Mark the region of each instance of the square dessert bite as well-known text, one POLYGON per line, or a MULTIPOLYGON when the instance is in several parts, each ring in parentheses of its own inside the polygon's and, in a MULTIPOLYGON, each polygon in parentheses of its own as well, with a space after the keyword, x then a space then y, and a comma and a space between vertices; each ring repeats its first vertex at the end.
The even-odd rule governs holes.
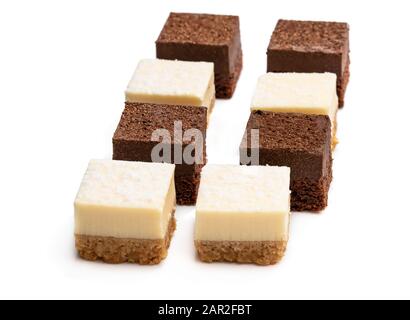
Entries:
POLYGON ((171 239, 176 226, 174 215, 175 209, 174 165, 104 160, 92 160, 89 165, 83 180, 75 202, 75 227, 76 247, 81 257, 89 261, 101 260, 108 263, 121 263, 128 262, 142 264, 157 264, 166 258, 171 239))
POLYGON ((329 117, 332 125, 332 147, 334 148, 337 144, 337 139, 336 135, 337 127, 337 120, 338 100, 336 92, 336 75, 331 73, 269 73, 260 77, 257 86, 256 91, 253 97, 251 109, 274 112, 297 113, 301 113, 313 115, 323 115, 329 117))
POLYGON ((207 262, 224 262, 251 263, 262 265, 270 265, 279 262, 284 255, 287 246, 290 215, 290 193, 289 189, 290 169, 285 167, 267 167, 257 166, 253 167, 222 165, 207 165, 203 170, 197 205, 195 233, 195 243, 200 260, 207 262))
POLYGON ((185 13, 171 13, 168 18, 163 29, 156 42, 157 58, 163 59, 193 61, 204 61, 213 62, 215 67, 216 98, 231 98, 235 90, 242 68, 242 54, 239 17, 235 16, 185 13))
POLYGON ((196 201, 201 171, 206 161, 206 141, 207 111, 206 107, 186 106, 176 106, 148 103, 126 103, 125 109, 113 138, 113 160, 176 163, 175 177, 177 201, 179 205, 194 205, 196 201), (163 144, 163 152, 159 155, 156 149, 161 147, 159 143, 163 144))
POLYGON ((350 74, 349 67, 350 62, 349 55, 349 25, 345 23, 283 20, 279 20, 271 38, 267 54, 268 65, 267 72, 290 72, 319 73, 328 72, 337 74, 337 91, 339 99, 339 107, 344 106, 344 97, 350 74))
POLYGON ((186 105, 200 107, 207 107, 209 118, 215 103, 214 70, 212 63, 204 62, 195 62, 175 61, 154 59, 140 61, 128 86, 126 92, 126 102, 151 103, 173 105, 186 105))
POLYGON ((296 211, 310 211, 317 212, 323 210, 327 205, 329 187, 332 180, 332 160, 330 140, 331 132, 331 124, 329 118, 324 115, 313 115, 298 113, 278 113, 263 111, 252 111, 240 149, 241 157, 241 164, 282 166, 286 166, 291 168, 290 186, 291 190, 291 210, 296 211), (252 130, 259 130, 259 148, 252 151, 251 138, 252 130), (259 152, 259 163, 248 163, 247 161, 252 152, 259 152))

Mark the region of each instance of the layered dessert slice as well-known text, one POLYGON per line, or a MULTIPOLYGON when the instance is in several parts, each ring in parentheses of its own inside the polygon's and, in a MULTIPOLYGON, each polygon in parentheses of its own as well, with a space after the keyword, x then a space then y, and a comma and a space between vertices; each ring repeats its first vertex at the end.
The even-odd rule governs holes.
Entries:
POLYGON ((242 55, 239 16, 183 13, 171 13, 168 18, 156 42, 157 58, 163 59, 193 61, 204 61, 213 62, 215 67, 215 76, 216 98, 231 98, 235 90, 242 68, 242 55))
POLYGON ((206 152, 205 148, 206 130, 215 102, 214 70, 213 63, 205 62, 198 62, 176 61, 155 59, 153 60, 141 60, 126 90, 126 105, 125 110, 113 140, 114 144, 114 159, 155 162, 170 162, 177 165, 176 176, 177 202, 182 205, 195 205, 201 170, 206 160, 206 152), (153 153, 162 142, 151 136, 159 130, 168 131, 170 139, 168 143, 172 148, 172 157, 159 157, 153 158, 153 153), (198 160, 197 153, 195 154, 194 161, 186 161, 184 154, 186 146, 193 147, 196 151, 201 149, 202 158, 198 160), (192 142, 184 140, 185 135, 191 136, 194 130, 202 137, 192 142), (174 131, 179 123, 181 127, 181 138, 175 139, 174 131))
POLYGON ((159 263, 166 258, 168 250, 176 225, 174 214, 176 203, 174 180, 174 172, 175 166, 170 164, 159 164, 105 160, 92 160, 89 165, 82 182, 75 203, 75 231, 76 247, 80 256, 84 259, 92 261, 101 260, 108 263, 123 263, 127 262, 150 265, 159 263))
POLYGON ((195 234, 195 244, 200 260, 206 262, 224 262, 251 263, 261 265, 270 265, 275 264, 281 260, 286 250, 288 239, 290 212, 290 193, 289 189, 290 169, 285 167, 253 166, 255 167, 221 165, 207 165, 204 169, 197 204, 195 234))
POLYGON ((213 63, 205 62, 195 62, 175 61, 155 59, 140 61, 126 90, 126 102, 162 104, 171 105, 185 105, 208 108, 208 119, 212 112, 215 102, 214 70, 213 63))
POLYGON ((291 190, 291 211, 307 211, 318 212, 326 208, 328 201, 328 194, 332 178, 332 158, 330 141, 331 133, 331 124, 329 118, 323 115, 314 115, 299 113, 278 113, 263 111, 252 111, 240 149, 241 163, 245 165, 267 165, 286 166, 291 168, 290 186, 291 190), (251 144, 253 130, 255 130, 259 139, 257 146, 251 144), (247 163, 252 154, 257 154, 258 163, 247 163))
POLYGON ((267 72, 287 72, 320 73, 329 72, 337 75, 337 91, 339 99, 339 107, 344 106, 344 98, 350 75, 349 38, 349 27, 348 23, 329 22, 307 21, 279 20, 271 38, 267 53, 267 72))
POLYGON ((301 113, 316 116, 322 115, 330 118, 332 134, 331 136, 333 149, 337 144, 337 122, 338 100, 336 92, 336 75, 331 73, 269 73, 260 77, 257 86, 252 102, 251 111, 259 110, 280 113, 301 113))
POLYGON ((177 203, 181 205, 192 205, 196 203, 201 171, 206 161, 206 141, 207 111, 206 107, 188 106, 176 106, 148 103, 127 103, 113 138, 113 160, 119 160, 153 162, 167 162, 176 164, 175 179, 176 187, 177 203))

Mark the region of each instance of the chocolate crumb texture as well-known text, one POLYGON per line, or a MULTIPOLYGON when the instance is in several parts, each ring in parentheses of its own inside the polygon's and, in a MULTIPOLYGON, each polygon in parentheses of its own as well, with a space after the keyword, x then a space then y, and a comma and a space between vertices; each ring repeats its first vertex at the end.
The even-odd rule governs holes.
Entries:
MULTIPOLYGON (((262 111, 253 111, 249 119, 245 135, 241 145, 242 154, 250 155, 252 151, 250 145, 252 129, 259 129, 260 149, 259 148, 260 165, 281 166, 286 166, 291 168, 290 186, 291 190, 291 210, 296 211, 302 211, 319 212, 326 208, 329 190, 332 179, 331 128, 329 116, 292 113, 278 113, 262 111)), ((245 164, 241 159, 241 164, 245 164)))
POLYGON ((344 98, 350 75, 350 63, 349 24, 340 22, 305 21, 287 20, 279 20, 273 33, 267 51, 268 61, 267 72, 307 72, 311 73, 316 72, 322 73, 327 72, 335 73, 338 77, 337 82, 337 91, 339 99, 339 107, 343 107, 344 103, 344 98))
MULTIPOLYGON (((181 106, 140 103, 126 103, 125 109, 113 138, 113 160, 135 161, 152 162, 151 152, 159 142, 152 140, 152 134, 158 129, 165 129, 170 134, 171 152, 171 162, 175 163, 174 152, 177 145, 182 148, 182 153, 193 141, 181 141, 181 137, 175 134, 175 122, 180 122, 182 125, 182 137, 185 132, 193 128, 199 130, 203 138, 203 146, 198 146, 198 150, 202 149, 202 163, 186 164, 183 158, 183 163, 176 163, 175 180, 177 199, 177 204, 182 205, 194 205, 196 202, 202 167, 205 165, 207 159, 206 148, 207 108, 192 106, 181 106)), ((201 142, 195 140, 196 145, 201 142)))
POLYGON ((229 15, 196 14, 190 13, 171 13, 168 18, 156 42, 156 46, 157 58, 173 60, 198 61, 214 62, 215 74, 216 97, 226 99, 232 97, 242 70, 242 53, 239 16, 229 15))

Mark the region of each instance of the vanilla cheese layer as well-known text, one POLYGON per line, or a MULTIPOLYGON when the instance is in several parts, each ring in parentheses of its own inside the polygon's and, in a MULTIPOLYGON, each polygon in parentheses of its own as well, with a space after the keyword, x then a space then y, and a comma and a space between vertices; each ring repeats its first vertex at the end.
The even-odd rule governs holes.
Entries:
POLYGON ((203 168, 197 204, 195 235, 195 240, 212 241, 287 241, 288 233, 290 209, 290 169, 286 167, 248 166, 207 165, 203 168))
POLYGON ((126 101, 131 102, 154 103, 160 104, 202 106, 209 108, 215 96, 214 75, 214 68, 213 63, 203 62, 195 62, 175 61, 155 59, 156 60, 142 60, 139 64, 126 90, 126 101))
POLYGON ((335 124, 338 107, 338 100, 336 88, 337 76, 332 73, 267 73, 259 78, 256 90, 252 102, 251 110, 261 110, 274 112, 299 113, 329 116, 332 123, 332 130, 334 131, 335 124))
POLYGON ((259 212, 249 213, 227 212, 197 212, 196 230, 195 239, 205 241, 288 241, 289 212, 259 212))
POLYGON ((103 160, 95 160, 90 162, 89 166, 85 175, 75 202, 75 234, 82 235, 121 238, 144 239, 163 239, 168 229, 168 224, 175 206, 176 198, 174 180, 175 165, 103 160))

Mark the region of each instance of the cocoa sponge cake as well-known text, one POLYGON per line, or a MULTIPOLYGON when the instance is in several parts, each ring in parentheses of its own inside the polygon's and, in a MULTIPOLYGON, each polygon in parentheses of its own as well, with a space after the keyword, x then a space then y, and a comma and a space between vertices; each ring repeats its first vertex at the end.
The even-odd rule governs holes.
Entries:
POLYGON ((213 63, 163 60, 159 59, 148 59, 140 61, 126 89, 126 105, 119 124, 113 138, 113 159, 118 160, 176 163, 176 182, 177 202, 181 205, 195 205, 201 170, 206 161, 206 130, 215 102, 214 70, 213 63), (154 157, 160 144, 170 146, 170 150, 160 157, 154 157), (184 155, 194 146, 194 161, 187 161, 184 155), (197 133, 196 138, 192 138, 193 130, 197 133), (170 141, 164 143, 164 138, 170 141))
POLYGON ((157 264, 166 258, 168 250, 176 225, 174 214, 176 203, 174 180, 174 172, 175 166, 170 164, 159 164, 105 160, 92 160, 89 165, 84 177, 75 201, 75 229, 76 247, 80 256, 84 259, 92 261, 101 260, 108 263, 122 263, 126 262, 142 264, 157 264))
POLYGON ((179 205, 194 205, 196 201, 202 167, 206 162, 206 139, 207 111, 206 107, 168 105, 148 103, 127 103, 113 138, 113 159, 117 160, 176 163, 175 177, 177 201, 179 205), (153 152, 160 142, 164 144, 164 150, 168 149, 169 157, 165 155, 159 159, 153 159, 153 152), (191 147, 195 162, 187 162, 185 157, 175 158, 175 151, 179 155, 189 152, 191 147), (154 136, 158 129, 165 130, 166 135, 158 139, 154 136), (192 136, 186 134, 195 129, 198 135, 192 136), (162 140, 168 136, 168 141, 162 140))
POLYGON ((279 20, 273 33, 270 42, 267 53, 267 72, 289 72, 318 73, 330 72, 337 75, 337 91, 339 99, 339 107, 344 106, 344 98, 350 75, 350 67, 349 26, 347 23, 331 22, 307 21, 283 20, 279 20))
POLYGON ((251 113, 240 149, 241 159, 241 164, 281 166, 287 166, 291 168, 291 208, 295 211, 308 211, 317 212, 326 208, 330 184, 332 180, 332 150, 337 144, 336 131, 337 126, 336 117, 338 107, 336 89, 336 75, 329 73, 267 73, 259 79, 256 91, 252 101, 251 113), (258 145, 252 146, 252 135, 255 131, 258 139, 258 145), (258 154, 258 160, 249 162, 250 154, 258 154))
POLYGON ((189 13, 171 13, 168 18, 156 42, 156 46, 157 58, 163 59, 193 61, 204 61, 213 62, 215 67, 215 76, 216 98, 231 98, 234 93, 242 68, 242 54, 239 17, 228 15, 197 14, 189 13))
POLYGON ((326 208, 328 201, 328 193, 332 178, 332 159, 330 142, 331 130, 331 124, 329 118, 323 115, 310 115, 298 113, 278 113, 263 111, 253 111, 248 122, 246 132, 241 147, 242 162, 245 155, 250 154, 254 151, 259 152, 259 165, 266 165, 289 166, 291 170, 290 187, 292 191, 291 196, 291 210, 296 211, 310 211, 317 212, 326 208), (259 130, 259 150, 252 150, 250 143, 252 130, 259 130))
POLYGON ((290 193, 289 188, 290 170, 286 167, 280 167, 256 166, 252 167, 223 165, 208 165, 204 168, 199 193, 196 213, 195 244, 200 260, 206 262, 224 262, 251 263, 261 265, 272 265, 280 261, 284 255, 287 247, 290 215, 290 193))

